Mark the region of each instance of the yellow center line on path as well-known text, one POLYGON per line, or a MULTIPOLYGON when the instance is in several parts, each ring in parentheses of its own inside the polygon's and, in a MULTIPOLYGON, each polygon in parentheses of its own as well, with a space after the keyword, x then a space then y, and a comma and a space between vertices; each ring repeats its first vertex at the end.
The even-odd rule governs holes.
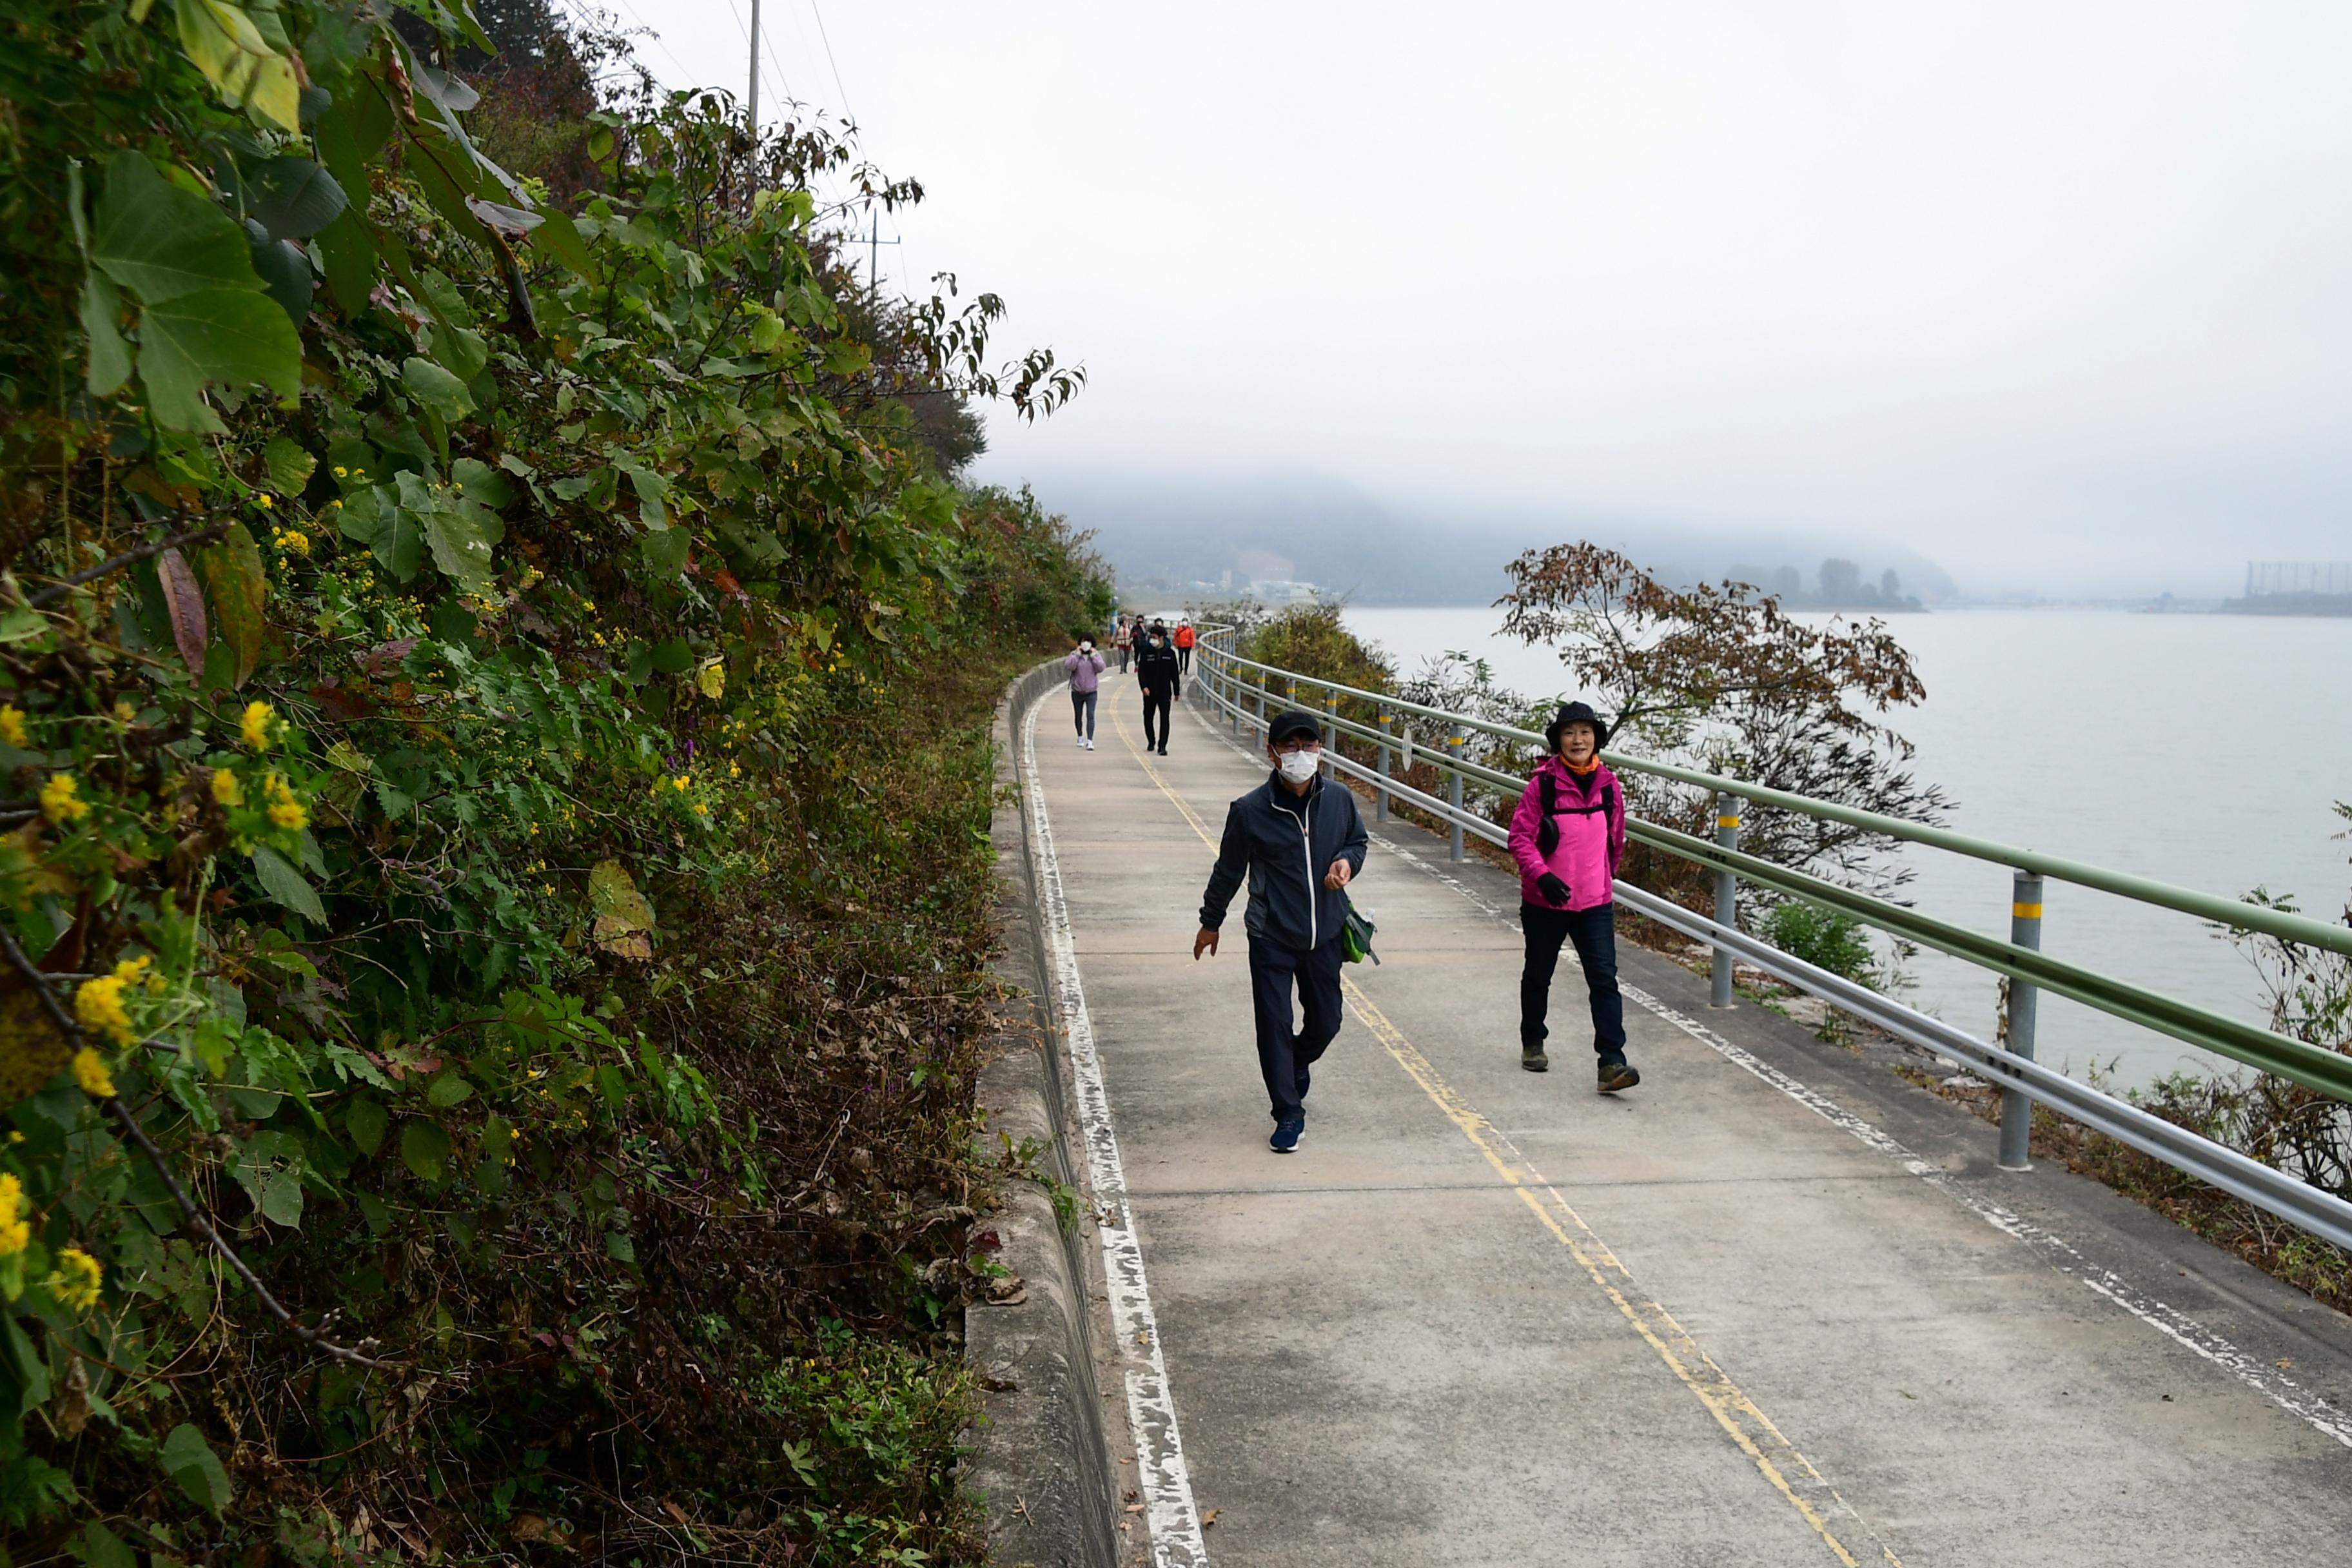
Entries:
MULTIPOLYGON (((1885 1564, 1903 1568, 1899 1558, 1662 1304, 1643 1295, 1625 1265, 1553 1186, 1535 1170, 1507 1137, 1447 1084, 1425 1057, 1350 978, 1342 980, 1351 1010, 1436 1108, 1455 1126, 1591 1279, 1679 1381, 1846 1568, 1860 1566, 1833 1527, 1840 1514, 1875 1545, 1885 1564)), ((1213 853, 1218 838, 1137 744, 1120 711, 1112 710, 1113 725, 1145 773, 1213 853)))

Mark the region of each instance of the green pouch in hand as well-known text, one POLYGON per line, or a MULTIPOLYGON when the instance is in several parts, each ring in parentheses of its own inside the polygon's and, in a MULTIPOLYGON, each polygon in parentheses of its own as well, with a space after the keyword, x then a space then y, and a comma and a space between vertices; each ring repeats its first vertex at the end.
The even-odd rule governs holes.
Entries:
POLYGON ((1351 899, 1348 903, 1341 940, 1343 961, 1347 963, 1359 963, 1369 959, 1377 965, 1381 961, 1370 943, 1376 929, 1372 921, 1354 905, 1351 899))

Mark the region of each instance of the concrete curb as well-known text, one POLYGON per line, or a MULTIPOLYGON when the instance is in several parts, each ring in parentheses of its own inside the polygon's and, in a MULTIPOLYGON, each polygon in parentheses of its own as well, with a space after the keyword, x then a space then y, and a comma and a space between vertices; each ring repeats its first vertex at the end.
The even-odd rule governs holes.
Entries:
MULTIPOLYGON (((1117 1568, 1120 1564, 1119 1474, 1111 1443, 1128 1450, 1123 1414, 1102 1394, 1102 1354, 1110 1336, 1086 1217, 1066 1232, 1059 1223, 1051 1194, 1040 1183, 1007 1177, 990 1223, 1003 1244, 995 1258, 1019 1276, 1024 1289, 1010 1303, 975 1302, 966 1313, 967 1362, 983 1382, 983 1423, 972 1433, 964 1479, 985 1501, 992 1557, 1006 1568, 1117 1568)), ((1006 992, 991 1059, 979 1075, 978 1100, 986 1118, 984 1159, 1001 1156, 1000 1135, 1041 1147, 1036 1166, 1067 1189, 1079 1190, 1084 1179, 1067 1143, 1071 1117, 1038 908, 1027 816, 1021 805, 1019 728, 1030 707, 1062 679, 1057 658, 1032 668, 1013 683, 998 708, 994 728, 997 797, 991 830, 1000 880, 1001 940, 992 967, 1006 992)))

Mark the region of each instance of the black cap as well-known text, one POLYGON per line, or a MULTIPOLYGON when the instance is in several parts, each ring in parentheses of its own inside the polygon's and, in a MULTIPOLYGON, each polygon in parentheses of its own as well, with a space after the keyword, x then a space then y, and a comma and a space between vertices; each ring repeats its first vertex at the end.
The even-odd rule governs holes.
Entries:
POLYGON ((1295 710, 1277 714, 1271 722, 1268 734, 1268 745, 1278 745, 1285 741, 1301 735, 1321 736, 1319 721, 1310 713, 1295 710))

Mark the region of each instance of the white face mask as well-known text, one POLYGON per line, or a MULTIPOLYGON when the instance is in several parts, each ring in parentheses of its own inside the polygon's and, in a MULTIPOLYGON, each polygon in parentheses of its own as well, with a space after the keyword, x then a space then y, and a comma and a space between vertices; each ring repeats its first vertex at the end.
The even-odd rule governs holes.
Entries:
POLYGON ((1079 646, 1079 652, 1090 655, 1094 650, 1094 645, 1091 640, 1082 642, 1079 646))
POLYGON ((1320 752, 1298 751, 1280 754, 1278 767, 1281 775, 1291 784, 1303 784, 1315 777, 1319 768, 1320 752))

